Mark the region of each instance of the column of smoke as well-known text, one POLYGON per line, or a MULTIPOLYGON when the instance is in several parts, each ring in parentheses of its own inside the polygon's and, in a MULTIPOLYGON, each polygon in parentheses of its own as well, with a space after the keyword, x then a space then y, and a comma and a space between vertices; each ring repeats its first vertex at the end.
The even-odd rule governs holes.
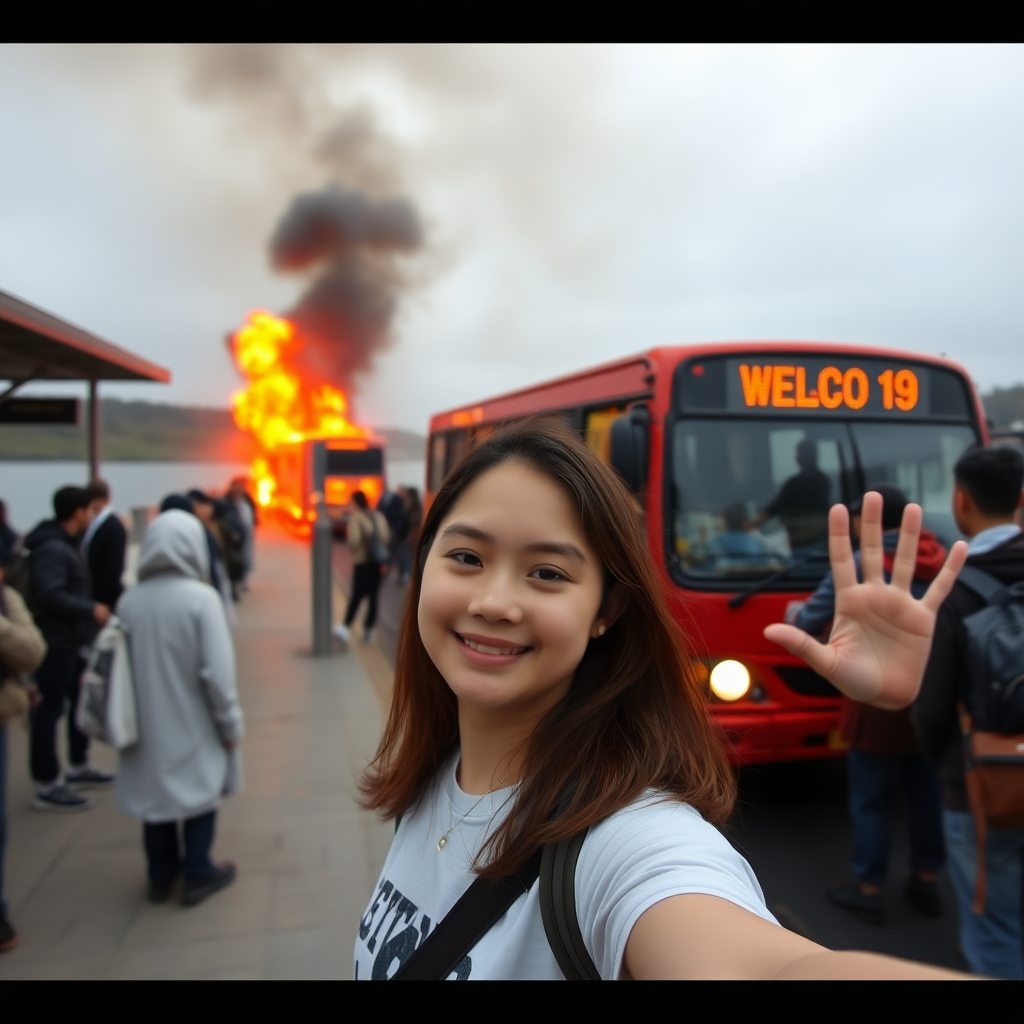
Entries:
POLYGON ((372 369, 374 356, 391 342, 391 327, 402 285, 396 258, 419 250, 423 235, 420 219, 414 206, 404 198, 373 199, 363 193, 334 186, 296 196, 277 225, 269 244, 273 267, 286 272, 314 271, 314 279, 295 306, 284 314, 296 325, 300 344, 289 358, 290 366, 307 382, 329 382, 351 394, 355 375, 372 369))

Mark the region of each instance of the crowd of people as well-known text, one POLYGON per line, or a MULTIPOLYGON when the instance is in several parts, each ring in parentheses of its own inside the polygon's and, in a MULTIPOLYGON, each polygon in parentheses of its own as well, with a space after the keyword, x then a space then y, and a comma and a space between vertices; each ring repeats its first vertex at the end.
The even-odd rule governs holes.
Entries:
POLYGON ((363 641, 372 642, 377 616, 378 593, 383 577, 393 568, 400 585, 408 584, 410 575, 413 546, 419 532, 423 511, 418 489, 414 487, 399 487, 396 491, 383 493, 375 509, 371 509, 366 494, 360 490, 354 491, 351 501, 352 509, 345 522, 345 537, 352 563, 352 578, 344 622, 333 627, 334 637, 346 645, 351 641, 351 628, 365 599, 367 607, 363 622, 363 641))
POLYGON ((53 515, 19 538, 0 503, 0 799, 0 952, 13 948, 18 938, 3 901, 3 862, 6 833, 7 722, 26 713, 29 720, 29 766, 35 789, 33 806, 40 811, 87 811, 93 803, 85 791, 116 785, 119 807, 142 822, 151 901, 168 900, 177 877, 182 876, 182 903, 193 906, 234 879, 234 864, 215 864, 210 857, 218 800, 242 784, 238 744, 242 734, 242 714, 237 698, 231 623, 252 569, 257 512, 243 478, 237 478, 220 498, 198 489, 166 496, 142 541, 135 573, 138 583, 124 592, 128 534, 104 481, 59 488, 52 497, 53 515), (121 753, 116 777, 89 763, 90 739, 75 716, 90 648, 103 628, 124 629, 130 644, 140 742, 121 753), (57 728, 64 717, 69 764, 60 764, 57 728))
MULTIPOLYGON (((963 730, 960 715, 970 702, 968 640, 962 621, 987 603, 966 584, 971 570, 989 573, 1001 588, 1024 582, 1024 541, 1020 527, 1024 462, 1016 448, 969 449, 954 466, 953 512, 959 532, 968 539, 967 570, 940 610, 921 690, 915 702, 899 710, 887 710, 844 698, 839 734, 848 745, 847 776, 854 845, 851 882, 834 885, 828 894, 833 902, 872 924, 884 925, 886 916, 883 892, 888 873, 893 795, 902 785, 908 811, 910 862, 904 889, 912 905, 927 916, 938 917, 944 912, 937 882, 938 872, 947 862, 958 904, 961 952, 974 972, 1005 978, 1024 978, 1022 951, 1024 828, 995 828, 987 844, 988 895, 982 911, 975 906, 975 881, 979 872, 975 828, 965 787, 963 730)), ((890 581, 907 497, 896 486, 881 483, 873 489, 882 496, 882 574, 890 581)), ((795 616, 794 624, 812 636, 826 636, 835 615, 835 585, 831 572, 795 616)), ((948 553, 929 530, 921 529, 911 573, 910 593, 921 599, 942 568, 948 553)), ((862 500, 850 505, 853 537, 860 538, 862 500)), ((858 580, 863 576, 859 551, 854 557, 858 580)))
MULTIPOLYGON (((391 718, 363 784, 364 802, 396 820, 395 838, 355 944, 356 977, 406 977, 639 977, 731 974, 740 977, 931 977, 927 968, 863 954, 833 953, 778 926, 749 867, 716 830, 730 815, 736 788, 663 595, 630 492, 575 434, 557 425, 527 421, 491 435, 448 477, 426 516, 413 487, 385 494, 375 508, 357 491, 345 527, 354 570, 348 613, 335 635, 346 642, 365 600, 364 641, 372 640, 381 574, 390 565, 411 590, 401 635, 391 718), (540 851, 565 849, 575 875, 573 905, 549 906, 551 862, 540 851), (487 899, 491 922, 450 962, 446 959, 487 899), (404 892, 402 931, 375 951, 376 936, 404 892)), ((219 800, 241 786, 241 718, 230 623, 252 567, 256 509, 240 479, 221 498, 199 490, 167 496, 141 542, 134 586, 123 592, 127 535, 103 481, 55 492, 52 516, 19 539, 0 510, 0 773, 6 773, 6 722, 30 705, 30 766, 39 810, 86 810, 88 788, 116 785, 120 809, 142 821, 150 900, 167 901, 181 877, 181 901, 192 906, 232 882, 237 868, 211 858, 219 800), (100 631, 115 627, 129 635, 141 741, 121 753, 116 779, 89 763, 89 741, 73 715, 89 648, 100 631), (66 717, 68 765, 60 765, 56 741, 60 717, 66 717)), ((885 923, 893 793, 902 785, 909 806, 910 858, 905 894, 922 915, 942 915, 938 873, 948 865, 956 899, 961 951, 974 974, 1024 978, 1024 820, 985 818, 973 780, 973 731, 1011 725, 971 719, 979 668, 977 616, 1024 595, 1024 538, 1020 525, 1024 459, 1012 448, 971 448, 954 465, 953 514, 963 538, 948 552, 921 524, 921 511, 894 485, 882 484, 828 516, 831 571, 793 618, 764 632, 840 688, 853 838, 852 880, 828 891, 836 905, 876 925, 885 923)), ((0 951, 18 941, 1 899, 5 809, 0 801, 0 951)), ((1022 638, 999 640, 1014 658, 1022 638)))

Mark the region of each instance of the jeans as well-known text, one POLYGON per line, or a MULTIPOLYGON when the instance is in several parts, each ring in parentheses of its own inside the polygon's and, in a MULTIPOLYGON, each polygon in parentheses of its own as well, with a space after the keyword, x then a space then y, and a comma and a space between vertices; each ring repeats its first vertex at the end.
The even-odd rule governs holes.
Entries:
POLYGON ((178 821, 144 823, 143 830, 144 846, 147 857, 149 879, 151 884, 159 887, 170 885, 180 870, 188 881, 198 881, 210 874, 214 867, 210 857, 215 831, 216 811, 212 810, 199 816, 185 820, 183 824, 184 858, 180 853, 178 821))
POLYGON ((907 755, 873 754, 851 748, 848 754, 848 788, 850 812, 853 824, 855 850, 852 865, 853 873, 864 882, 880 886, 885 883, 888 869, 891 823, 891 798, 897 783, 902 780, 907 799, 910 834, 910 867, 912 871, 936 872, 945 861, 942 825, 941 788, 934 768, 919 754, 907 755))
POLYGON ((988 829, 986 840, 986 871, 987 895, 985 912, 979 915, 972 912, 977 866, 977 849, 973 819, 970 813, 944 809, 943 821, 951 875, 958 902, 960 944, 971 970, 975 973, 1006 979, 1024 979, 1024 957, 1022 953, 1022 895, 1022 872, 1024 868, 1024 829, 988 829))
POLYGON ((349 600, 345 623, 346 627, 350 626, 355 618, 359 605, 364 597, 368 598, 369 604, 364 624, 367 630, 372 629, 375 623, 377 614, 377 597, 381 579, 381 572, 380 565, 375 562, 367 562, 354 565, 352 590, 349 600))
POLYGON ((410 536, 400 543, 398 549, 397 558, 400 580, 405 581, 410 577, 414 547, 414 539, 410 536))
POLYGON ((4 863, 7 829, 6 799, 7 795, 7 763, 8 759, 7 746, 7 724, 0 724, 0 917, 5 917, 7 909, 3 896, 4 863))
POLYGON ((42 701, 31 711, 30 752, 31 775, 36 782, 46 784, 56 781, 62 772, 56 750, 56 728, 61 716, 67 712, 67 734, 70 759, 73 766, 83 765, 87 761, 89 738, 78 729, 74 719, 80 688, 80 678, 85 666, 83 659, 73 650, 50 648, 34 676, 42 701))

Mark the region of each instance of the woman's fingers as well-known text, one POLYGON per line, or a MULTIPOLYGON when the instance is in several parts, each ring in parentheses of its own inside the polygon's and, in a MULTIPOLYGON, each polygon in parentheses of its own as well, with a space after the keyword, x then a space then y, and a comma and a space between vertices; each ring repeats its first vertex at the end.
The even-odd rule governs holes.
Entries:
POLYGON ((923 514, 919 505, 909 503, 904 510, 897 548, 893 563, 891 585, 905 591, 909 591, 916 566, 918 545, 923 514))
POLYGON ((821 676, 829 679, 835 668, 834 652, 826 645, 822 644, 797 627, 785 624, 777 623, 765 627, 764 632, 765 638, 783 647, 792 654, 802 659, 821 676))
POLYGON ((860 561, 864 582, 876 582, 883 579, 882 519, 883 500, 879 492, 869 491, 863 497, 860 528, 860 561))
POLYGON ((938 613, 939 608, 952 589, 957 577, 965 562, 968 554, 968 545, 963 541, 957 541, 953 546, 942 569, 930 585, 921 602, 934 613, 938 613))
POLYGON ((837 591, 853 586, 857 584, 856 566, 854 561, 849 531, 849 513, 844 505, 836 504, 829 511, 829 558, 835 586, 837 591))

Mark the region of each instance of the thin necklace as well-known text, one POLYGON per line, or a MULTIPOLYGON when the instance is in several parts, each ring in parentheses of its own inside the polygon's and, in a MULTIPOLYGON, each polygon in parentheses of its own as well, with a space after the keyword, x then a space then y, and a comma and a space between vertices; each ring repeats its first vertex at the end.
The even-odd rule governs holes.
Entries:
POLYGON ((451 797, 449 820, 450 826, 440 838, 437 844, 437 850, 440 852, 447 843, 449 837, 476 808, 485 798, 501 788, 502 783, 507 779, 511 771, 510 767, 494 787, 481 796, 457 821, 452 824, 452 814, 454 799, 450 792, 450 799, 451 797))

